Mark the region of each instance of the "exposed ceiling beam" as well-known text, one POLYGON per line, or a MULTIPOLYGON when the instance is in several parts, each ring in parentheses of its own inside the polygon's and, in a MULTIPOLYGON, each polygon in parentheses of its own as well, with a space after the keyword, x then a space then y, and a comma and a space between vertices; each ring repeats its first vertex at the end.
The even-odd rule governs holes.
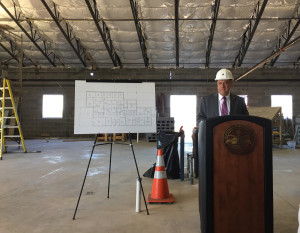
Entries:
MULTIPOLYGON (((287 45, 297 29, 300 23, 300 11, 299 13, 300 0, 298 0, 298 3, 296 4, 295 11, 293 18, 290 19, 288 21, 285 28, 283 33, 279 39, 277 44, 275 48, 277 48, 271 53, 273 54, 279 49, 287 45), (294 18, 297 18, 297 20, 295 19, 294 18), (292 26, 293 25, 295 26, 292 26)), ((269 65, 273 67, 280 55, 279 53, 279 55, 272 59, 269 65)))
MULTIPOLYGON (((218 17, 217 20, 220 21, 249 21, 249 18, 239 17, 225 17, 227 18, 218 17)), ((108 22, 112 22, 116 21, 117 22, 119 21, 124 22, 128 21, 130 22, 135 20, 132 18, 103 18, 103 17, 99 19, 108 22)), ((260 21, 275 21, 273 20, 280 21, 284 21, 292 19, 289 17, 261 17, 260 21)), ((147 17, 149 18, 140 18, 139 21, 173 21, 176 19, 172 18, 153 18, 147 17)), ((177 20, 182 21, 211 21, 211 17, 207 18, 180 18, 177 20)), ((53 22, 54 20, 51 18, 43 17, 45 18, 32 17, 28 17, 28 20, 35 21, 53 22)), ((88 21, 94 21, 93 18, 81 18, 77 17, 79 18, 65 18, 63 19, 69 22, 72 21, 83 21, 81 22, 88 21)), ((9 18, 1 18, 2 23, 3 22, 8 21, 13 21, 9 18)))
POLYGON ((64 65, 60 58, 54 51, 50 42, 45 39, 39 32, 39 31, 34 28, 33 25, 32 21, 28 20, 16 5, 16 4, 13 0, 14 11, 14 15, 6 8, 2 1, 0 1, 0 5, 25 34, 38 49, 51 64, 55 67, 57 66, 56 62, 59 61, 64 67, 64 65), (25 29, 20 22, 24 22, 23 21, 27 22, 30 28, 30 35, 25 29), (36 43, 39 42, 41 41, 44 43, 38 43, 40 44, 36 43))
POLYGON ((179 67, 179 12, 178 14, 179 10, 179 0, 175 0, 175 35, 176 51, 176 67, 179 67))
POLYGON ((210 34, 208 40, 208 42, 206 50, 206 60, 205 67, 209 67, 210 61, 210 56, 212 45, 213 40, 214 36, 215 28, 218 15, 219 8, 220 4, 220 0, 215 0, 215 1, 212 5, 211 13, 212 17, 212 23, 210 29, 210 34))
POLYGON ((112 61, 115 67, 122 67, 122 64, 120 59, 115 50, 111 39, 110 32, 110 31, 107 25, 106 24, 100 17, 99 10, 98 12, 96 0, 92 0, 92 4, 91 5, 90 0, 85 0, 89 10, 92 16, 98 30, 107 50, 112 61), (101 23, 101 27, 100 25, 99 23, 101 23))
MULTIPOLYGON (((263 65, 271 60, 275 57, 284 52, 288 49, 293 46, 297 43, 300 42, 300 36, 297 37, 291 41, 286 45, 280 49, 275 53, 262 60, 262 61, 257 64, 250 69, 248 71, 237 78, 236 77, 235 81, 238 81, 252 72, 258 68, 263 66, 263 65)), ((297 65, 298 64, 294 63, 294 67, 297 67, 297 65)), ((298 60, 298 62, 300 58, 299 56, 298 60)))
POLYGON ((259 0, 256 5, 254 9, 254 11, 249 21, 248 27, 247 28, 243 35, 243 38, 242 43, 237 56, 234 62, 233 67, 240 67, 246 54, 253 37, 257 27, 259 23, 265 8, 267 4, 268 0, 264 0, 262 4, 261 5, 261 1, 259 0))
POLYGON ((132 0, 130 0, 130 2, 132 13, 133 15, 136 28, 139 41, 145 66, 146 67, 150 66, 149 65, 149 59, 147 55, 147 53, 146 40, 142 29, 139 20, 140 20, 138 16, 138 5, 136 1, 132 0))
MULTIPOLYGON (((0 42, 0 46, 15 60, 18 62, 19 62, 18 54, 14 51, 18 50, 14 48, 9 49, 7 48, 0 42)), ((3 63, 7 63, 5 62, 0 62, 3 63)))
POLYGON ((54 20, 60 30, 66 39, 81 62, 84 66, 84 67, 88 67, 87 63, 88 61, 94 70, 96 68, 95 63, 92 57, 87 51, 87 50, 82 44, 79 38, 77 38, 73 30, 72 26, 61 17, 60 13, 57 8, 57 5, 53 2, 54 13, 50 8, 48 4, 47 4, 45 0, 41 0, 48 12, 54 20))
POLYGON ((5 46, 0 42, 0 46, 8 53, 9 53, 12 58, 16 60, 19 64, 22 64, 22 66, 26 66, 29 61, 31 65, 38 66, 38 64, 32 60, 32 59, 25 55, 24 51, 23 50, 17 43, 17 42, 3 31, 0 31, 0 41, 4 41, 2 40, 9 42, 10 48, 8 48, 5 46))

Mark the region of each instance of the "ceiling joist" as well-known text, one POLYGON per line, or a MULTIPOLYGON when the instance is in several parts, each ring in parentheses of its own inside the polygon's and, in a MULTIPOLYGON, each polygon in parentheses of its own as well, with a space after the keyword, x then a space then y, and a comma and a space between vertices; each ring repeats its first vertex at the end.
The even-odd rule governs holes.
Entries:
POLYGON ((132 12, 134 19, 135 24, 138 37, 140 44, 141 49, 144 62, 146 68, 147 67, 148 69, 149 65, 149 59, 147 53, 146 41, 141 25, 139 21, 141 21, 140 20, 138 16, 138 5, 136 1, 132 0, 130 0, 130 3, 132 12))
POLYGON ((10 48, 8 48, 5 46, 0 42, 0 46, 14 59, 20 64, 24 67, 31 64, 31 65, 38 66, 38 64, 32 60, 32 59, 25 55, 24 51, 23 50, 17 43, 17 42, 3 31, 1 31, 0 34, 0 41, 5 41, 9 42, 10 48))
MULTIPOLYGON (((95 69, 102 68, 184 68, 209 68, 252 67, 265 57, 285 47, 284 44, 289 43, 299 35, 299 8, 300 0, 283 1, 279 4, 265 0, 258 0, 245 2, 213 0, 201 1, 192 0, 188 1, 173 0, 164 2, 131 0, 124 1, 76 0, 69 1, 47 0, 0 0, 0 30, 23 38, 22 43, 14 39, 26 55, 38 64, 38 67, 48 67, 64 65, 59 57, 63 59, 66 67, 95 69), (27 37, 31 37, 31 42, 27 37)), ((300 47, 296 46, 278 58, 273 57, 264 64, 264 67, 272 66, 282 68, 288 67, 293 68, 297 62, 300 47)), ((3 40, 2 44, 6 49, 0 47, 0 60, 5 61, 5 65, 15 67, 18 53, 17 47, 11 43, 3 40), (11 56, 7 55, 8 50, 11 56)), ((27 65, 32 65, 28 60, 27 65)))
POLYGON ((175 0, 175 36, 176 42, 175 40, 176 48, 176 67, 179 67, 179 0, 175 0))
POLYGON ((215 28, 218 15, 220 3, 220 0, 215 0, 215 1, 212 5, 212 13, 211 11, 212 19, 212 23, 210 29, 210 34, 209 36, 207 45, 206 50, 206 60, 205 67, 207 67, 208 69, 210 62, 210 56, 212 45, 213 40, 214 36, 215 28))
POLYGON ((259 0, 256 5, 253 13, 250 20, 247 28, 243 35, 243 37, 242 44, 240 48, 237 56, 234 62, 233 67, 239 67, 242 65, 243 61, 253 37, 257 27, 259 23, 265 8, 267 4, 268 0, 264 0, 262 4, 259 4, 262 2, 259 0))
POLYGON ((52 66, 56 67, 57 65, 56 61, 58 61, 64 66, 60 58, 54 51, 52 47, 51 43, 44 38, 39 31, 34 28, 32 21, 28 20, 17 6, 15 2, 13 0, 14 11, 14 15, 9 11, 3 3, 4 2, 0 1, 0 5, 25 34, 32 42, 44 56, 51 64, 52 66), (25 29, 20 22, 24 22, 23 21, 27 22, 30 28, 30 35, 25 29), (39 42, 41 41, 44 43, 38 43, 40 44, 36 43, 39 42))
MULTIPOLYGON (((299 13, 300 0, 299 0, 295 8, 295 12, 294 16, 290 19, 288 21, 285 28, 283 33, 279 39, 275 50, 273 50, 272 54, 273 54, 279 49, 287 45, 292 37, 296 31, 300 23, 300 11, 299 13)), ((279 55, 271 60, 270 65, 270 66, 274 66, 274 65, 279 57, 280 55, 279 53, 279 55)))
MULTIPOLYGON (((149 17, 145 18, 139 18, 139 21, 147 22, 160 21, 160 22, 167 21, 174 21, 174 18, 162 18, 156 17, 158 18, 150 17, 152 18, 149 17)), ((132 22, 135 20, 132 18, 106 18, 102 17, 99 19, 108 22, 132 22)), ((247 21, 250 19, 248 18, 243 17, 237 16, 239 17, 225 17, 227 18, 222 17, 218 17, 217 20, 220 21, 247 21)), ((79 18, 68 17, 64 17, 64 20, 71 22, 71 21, 76 22, 76 21, 85 22, 94 21, 93 18, 85 18, 77 17, 79 18)), ((179 17, 178 21, 189 21, 193 22, 194 21, 211 21, 211 17, 207 18, 199 18, 201 17, 193 18, 185 18, 179 17)), ((28 20, 39 22, 37 21, 52 22, 54 21, 52 18, 28 17, 28 20)), ((261 21, 274 21, 274 18, 270 17, 261 17, 261 21)), ((281 18, 276 18, 277 21, 284 21, 292 19, 289 17, 279 17, 281 18)), ((11 21, 11 19, 4 18, 1 20, 6 21, 11 21)))
MULTIPOLYGON (((260 62, 254 66, 246 72, 234 80, 237 81, 238 81, 244 77, 245 77, 252 72, 258 68, 264 66, 264 64, 265 64, 270 61, 274 58, 276 57, 283 52, 284 52, 297 43, 300 42, 300 36, 298 36, 286 45, 273 54, 264 59, 260 62)), ((294 68, 297 68, 297 64, 295 62, 294 64, 294 68)), ((298 61, 300 60, 300 57, 299 56, 298 61)))
POLYGON ((96 0, 92 0, 93 3, 91 5, 90 0, 86 0, 86 3, 95 23, 98 30, 107 50, 112 61, 114 65, 114 67, 122 67, 122 64, 120 59, 114 48, 111 38, 110 33, 110 31, 107 25, 106 24, 100 17, 99 10, 98 12, 96 0), (99 23, 99 21, 102 25, 102 28, 99 23))
POLYGON ((94 70, 95 68, 95 63, 92 57, 87 51, 87 50, 82 44, 79 38, 77 38, 75 34, 71 25, 62 18, 60 13, 57 8, 57 5, 53 2, 54 11, 53 13, 50 7, 46 2, 45 0, 41 0, 48 12, 51 16, 66 39, 81 62, 84 66, 85 67, 87 67, 87 63, 88 61, 94 70))

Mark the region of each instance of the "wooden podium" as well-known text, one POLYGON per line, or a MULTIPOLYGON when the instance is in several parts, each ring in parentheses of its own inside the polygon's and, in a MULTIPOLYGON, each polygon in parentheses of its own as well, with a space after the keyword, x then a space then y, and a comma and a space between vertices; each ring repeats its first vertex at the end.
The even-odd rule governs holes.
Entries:
POLYGON ((271 121, 267 119, 253 116, 224 116, 209 119, 205 121, 201 121, 199 125, 198 143, 199 163, 199 205, 202 233, 273 233, 273 194, 272 171, 272 138, 271 121))

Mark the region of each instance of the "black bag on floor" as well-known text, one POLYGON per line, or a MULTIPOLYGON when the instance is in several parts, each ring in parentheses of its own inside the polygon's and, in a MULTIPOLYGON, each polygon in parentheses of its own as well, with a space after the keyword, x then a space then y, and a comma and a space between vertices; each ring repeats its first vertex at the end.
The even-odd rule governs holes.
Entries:
POLYGON ((154 178, 155 169, 156 163, 154 163, 151 168, 150 168, 142 175, 145 177, 154 178))
MULTIPOLYGON (((157 138, 157 148, 163 150, 164 160, 167 177, 169 179, 179 179, 180 177, 180 167, 179 163, 178 146, 178 140, 179 134, 175 132, 164 132, 162 131, 158 133, 157 138)), ((151 168, 146 171, 143 175, 144 177, 148 177, 152 178, 154 177, 155 167, 155 163, 154 163, 151 168)))

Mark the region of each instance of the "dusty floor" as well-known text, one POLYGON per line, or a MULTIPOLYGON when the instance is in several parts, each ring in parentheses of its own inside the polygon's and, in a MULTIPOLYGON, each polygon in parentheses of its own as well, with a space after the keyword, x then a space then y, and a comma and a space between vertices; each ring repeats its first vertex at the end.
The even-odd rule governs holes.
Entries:
MULTIPOLYGON (((0 163, 0 233, 53 233, 96 233, 94 232, 109 233, 135 232, 152 233, 200 232, 200 222, 198 208, 198 179, 193 185, 188 181, 168 180, 169 190, 175 197, 175 203, 164 205, 148 205, 150 215, 146 214, 144 202, 142 201, 142 212, 135 213, 136 178, 137 174, 131 149, 128 145, 113 145, 112 167, 110 193, 111 198, 107 199, 107 192, 109 161, 109 145, 96 146, 75 220, 72 220, 74 212, 93 144, 91 141, 55 140, 25 140, 26 146, 29 153, 12 152, 3 154, 3 159, 0 163), (30 152, 42 151, 39 153, 30 153, 30 152)), ((274 181, 274 233, 290 233, 297 232, 298 224, 298 212, 300 200, 300 150, 284 149, 274 149, 273 154, 274 181)), ((141 176, 156 161, 156 143, 134 142, 134 149, 141 176)), ((152 184, 152 179, 143 177, 143 187, 146 195, 151 192, 152 184)))

